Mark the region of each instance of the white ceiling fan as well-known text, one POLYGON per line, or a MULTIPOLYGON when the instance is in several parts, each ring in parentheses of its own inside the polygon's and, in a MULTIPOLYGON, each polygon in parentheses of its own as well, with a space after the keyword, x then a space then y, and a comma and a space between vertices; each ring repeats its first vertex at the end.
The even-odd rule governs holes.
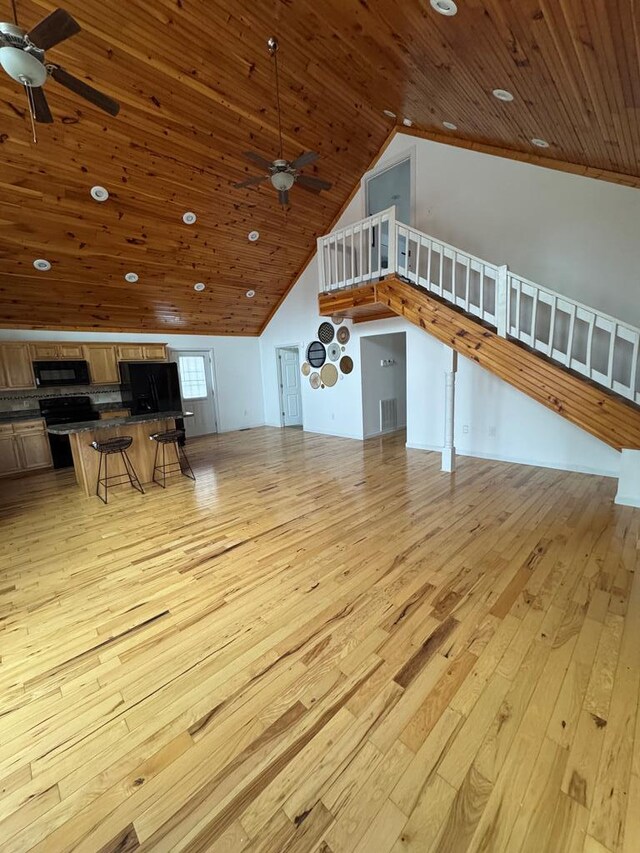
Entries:
POLYGON ((63 86, 113 116, 117 115, 120 108, 117 102, 71 74, 58 65, 46 61, 45 52, 79 32, 81 28, 71 15, 59 7, 28 31, 19 26, 15 0, 11 0, 14 22, 0 22, 0 66, 12 78, 23 86, 27 95, 32 121, 52 124, 53 120, 43 88, 50 77, 63 86))
POLYGON ((283 150, 277 53, 279 46, 276 37, 272 37, 267 41, 269 53, 274 58, 275 70, 276 98, 278 118, 279 144, 279 156, 271 162, 260 154, 251 151, 243 152, 244 156, 265 170, 266 174, 259 175, 234 184, 234 188, 243 188, 258 185, 268 180, 277 191, 280 204, 284 206, 289 205, 289 191, 295 184, 306 190, 318 194, 323 190, 330 190, 333 184, 319 178, 300 174, 300 169, 316 161, 320 155, 314 152, 304 152, 291 162, 283 158, 283 150))

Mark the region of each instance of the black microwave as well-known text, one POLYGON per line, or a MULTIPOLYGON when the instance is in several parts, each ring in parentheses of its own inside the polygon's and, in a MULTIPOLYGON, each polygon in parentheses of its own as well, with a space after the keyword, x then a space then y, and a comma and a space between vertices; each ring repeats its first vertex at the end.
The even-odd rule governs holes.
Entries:
POLYGON ((59 360, 57 361, 37 361, 33 362, 36 383, 37 387, 80 385, 89 385, 91 381, 87 362, 83 360, 76 361, 70 360, 59 360))

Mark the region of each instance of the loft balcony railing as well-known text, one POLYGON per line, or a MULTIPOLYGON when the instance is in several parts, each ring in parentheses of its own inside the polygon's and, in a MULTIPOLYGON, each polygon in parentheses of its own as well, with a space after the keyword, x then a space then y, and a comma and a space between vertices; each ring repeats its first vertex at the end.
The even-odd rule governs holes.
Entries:
POLYGON ((640 329, 511 272, 506 265, 495 265, 395 220, 395 208, 392 207, 319 238, 317 242, 320 293, 357 286, 392 275, 396 275, 457 306, 496 329, 499 335, 520 341, 542 354, 638 404, 640 400, 638 361, 639 355, 640 329))

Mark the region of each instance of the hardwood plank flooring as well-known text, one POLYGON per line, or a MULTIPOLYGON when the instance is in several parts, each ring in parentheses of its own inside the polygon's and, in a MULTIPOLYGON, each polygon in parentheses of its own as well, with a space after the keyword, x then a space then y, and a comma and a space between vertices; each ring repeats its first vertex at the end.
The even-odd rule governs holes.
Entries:
POLYGON ((194 440, 189 447, 198 482, 177 477, 164 490, 113 489, 108 507, 81 494, 70 472, 48 472, 0 484, 1 535, 0 568, 0 850, 4 851, 198 851, 356 853, 499 851, 632 851, 640 849, 640 582, 637 576, 640 510, 614 506, 612 479, 463 458, 454 477, 439 472, 439 455, 405 449, 403 434, 361 442, 263 428, 194 440))

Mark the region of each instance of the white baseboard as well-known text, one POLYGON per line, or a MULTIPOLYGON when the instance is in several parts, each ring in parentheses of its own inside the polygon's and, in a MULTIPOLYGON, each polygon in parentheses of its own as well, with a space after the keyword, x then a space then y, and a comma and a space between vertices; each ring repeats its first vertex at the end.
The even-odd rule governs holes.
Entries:
POLYGON ((308 433, 340 438, 352 439, 353 440, 361 441, 363 440, 362 436, 358 435, 344 433, 334 432, 326 430, 316 429, 308 429, 303 426, 303 430, 308 433))
POLYGON ((385 435, 389 435, 394 433, 401 432, 406 430, 406 425, 401 425, 394 428, 383 430, 378 430, 373 432, 367 433, 363 436, 364 440, 385 435))
POLYGON ((614 504, 640 508, 640 499, 636 496, 622 496, 617 493, 614 500, 614 504))
POLYGON ((263 421, 247 424, 240 426, 235 426, 228 428, 222 429, 218 429, 219 434, 231 432, 235 432, 250 429, 266 426, 271 424, 267 424, 263 421))
MULTIPOLYGON (((580 473, 618 478, 618 471, 610 469, 605 469, 548 461, 479 452, 468 450, 464 451, 456 448, 456 457, 469 457, 516 464, 580 473)), ((406 442, 406 448, 437 452, 442 452, 443 446, 425 444, 413 442, 406 442)))

